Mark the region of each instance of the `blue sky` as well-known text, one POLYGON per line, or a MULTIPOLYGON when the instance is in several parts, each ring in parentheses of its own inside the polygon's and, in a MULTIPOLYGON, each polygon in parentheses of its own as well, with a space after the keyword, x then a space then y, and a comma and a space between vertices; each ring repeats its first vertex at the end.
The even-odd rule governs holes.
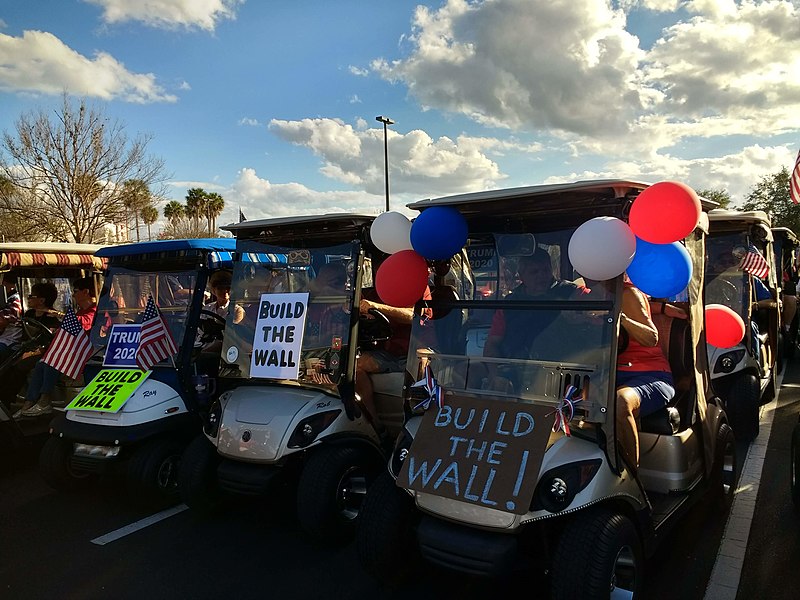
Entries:
POLYGON ((189 186, 220 192, 228 205, 219 223, 234 221, 240 207, 248 218, 346 210, 376 214, 384 208, 383 129, 374 116, 387 115, 397 122, 388 129, 392 209, 417 199, 479 190, 604 177, 682 181, 698 189, 727 189, 738 203, 762 176, 793 166, 800 138, 800 3, 787 1, 661 0, 506 0, 419 2, 400 0, 148 0, 0 0, 0 129, 12 132, 16 118, 24 112, 58 106, 62 91, 85 98, 125 125, 128 135, 152 134, 149 151, 164 159, 168 176, 165 199, 183 200, 189 186))

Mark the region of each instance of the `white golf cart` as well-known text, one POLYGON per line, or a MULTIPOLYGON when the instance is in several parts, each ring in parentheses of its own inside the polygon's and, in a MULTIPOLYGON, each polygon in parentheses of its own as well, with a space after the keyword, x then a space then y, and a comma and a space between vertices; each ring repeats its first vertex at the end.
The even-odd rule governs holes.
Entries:
POLYGON ((750 441, 758 435, 760 406, 770 401, 775 395, 778 372, 777 362, 780 324, 780 310, 777 300, 778 288, 769 217, 762 211, 742 211, 715 209, 709 212, 710 229, 707 244, 705 304, 724 304, 740 315, 745 325, 745 336, 740 344, 731 348, 718 348, 708 344, 708 356, 712 387, 715 393, 723 400, 728 418, 737 440, 750 441), (769 267, 769 273, 758 278, 742 267, 751 247, 756 249, 769 267))
POLYGON ((206 285, 211 273, 220 268, 230 269, 235 240, 228 238, 153 241, 105 247, 96 256, 108 261, 108 271, 90 336, 95 350, 84 370, 86 385, 50 426, 51 434, 40 454, 40 473, 50 486, 59 490, 72 490, 102 476, 121 476, 134 498, 143 502, 160 505, 177 499, 177 473, 180 455, 187 444, 201 428, 201 417, 217 388, 214 360, 202 360, 202 347, 198 345, 198 328, 220 337, 224 324, 222 318, 203 309, 206 285), (139 343, 142 318, 148 297, 153 298, 178 349, 178 353, 163 360, 146 373, 139 369, 135 358, 139 343))
POLYGON ((688 287, 688 302, 674 302, 685 318, 670 317, 661 310, 665 299, 652 299, 662 349, 669 358, 678 391, 668 407, 641 420, 639 473, 623 463, 616 442, 614 402, 622 276, 604 285, 581 280, 567 257, 570 238, 577 227, 597 215, 625 219, 633 201, 646 184, 613 180, 547 185, 476 193, 416 202, 409 208, 455 207, 470 226, 466 249, 475 266, 476 293, 432 302, 435 339, 415 324, 407 363, 419 381, 428 373, 443 392, 443 407, 418 396, 419 387, 406 389, 406 422, 385 472, 370 487, 358 522, 357 547, 360 562, 368 572, 384 582, 410 573, 418 556, 446 568, 477 575, 502 576, 523 563, 549 574, 552 598, 577 599, 639 596, 642 589, 644 560, 681 516, 708 491, 730 500, 735 469, 735 444, 723 410, 710 399, 704 342, 702 292, 705 212, 696 230, 683 241, 693 261, 694 275, 688 287), (547 294, 543 299, 509 297, 521 258, 547 251, 555 278, 591 286, 591 293, 580 295, 547 294), (502 318, 506 341, 497 352, 484 352, 490 333, 502 318), (561 405, 570 433, 553 427, 561 405), (569 420, 567 395, 575 411, 569 420))
MULTIPOLYGON (((223 342, 221 373, 235 389, 221 394, 212 406, 202 434, 190 444, 183 457, 180 478, 181 499, 192 509, 204 513, 217 506, 222 494, 269 495, 279 482, 297 486, 297 513, 303 529, 316 539, 336 541, 350 537, 367 485, 385 464, 387 454, 354 389, 356 354, 391 336, 388 319, 377 311, 372 319, 358 318, 363 289, 372 287, 372 256, 378 252, 369 241, 368 231, 374 216, 335 214, 248 221, 225 227, 238 237, 231 300, 244 308, 246 318, 239 324, 228 321, 223 342)), ((403 423, 401 392, 404 384, 404 373, 372 375, 377 415, 393 439, 403 423)))
POLYGON ((790 303, 796 308, 797 302, 797 271, 798 253, 800 249, 800 239, 792 229, 785 227, 772 227, 774 241, 775 261, 777 272, 777 282, 779 286, 779 298, 782 309, 781 314, 781 331, 778 355, 778 371, 782 369, 785 359, 794 358, 796 350, 798 325, 798 314, 796 310, 791 318, 786 319, 787 310, 790 303))

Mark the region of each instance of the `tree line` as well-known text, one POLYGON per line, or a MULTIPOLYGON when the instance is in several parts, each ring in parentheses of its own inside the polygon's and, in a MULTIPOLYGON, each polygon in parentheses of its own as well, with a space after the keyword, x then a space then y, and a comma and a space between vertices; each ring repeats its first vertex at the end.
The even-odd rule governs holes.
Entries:
MULTIPOLYGON (((64 94, 60 105, 50 114, 41 109, 20 115, 12 132, 4 131, 0 145, 0 238, 4 241, 49 241, 87 243, 106 243, 108 238, 141 241, 140 223, 147 227, 147 239, 153 239, 152 227, 159 219, 158 204, 166 201, 166 174, 164 161, 147 153, 152 136, 140 134, 133 138, 128 136, 122 123, 110 119, 101 111, 82 100, 74 101, 64 94), (115 230, 109 237, 109 230, 124 228, 124 233, 115 230)), ((192 187, 185 196, 185 205, 171 199, 163 209, 167 225, 161 228, 158 238, 217 236, 216 219, 224 209, 224 200, 221 195, 192 187)))

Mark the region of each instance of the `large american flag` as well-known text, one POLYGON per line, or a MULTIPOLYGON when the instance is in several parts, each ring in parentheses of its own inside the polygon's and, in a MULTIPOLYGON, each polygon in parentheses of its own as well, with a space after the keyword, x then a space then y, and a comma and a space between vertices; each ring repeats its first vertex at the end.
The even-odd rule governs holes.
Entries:
POLYGON ((174 340, 155 303, 152 296, 148 296, 140 331, 140 343, 135 357, 139 368, 146 371, 163 360, 176 354, 178 350, 174 340))
POLYGON ((742 259, 739 268, 755 277, 762 278, 766 277, 769 273, 769 265, 765 258, 761 255, 759 251, 753 244, 749 244, 747 252, 742 259))
POLYGON ((795 165, 790 177, 790 199, 796 204, 800 204, 800 152, 799 150, 795 165))
POLYGON ((80 375, 86 363, 93 353, 93 348, 87 332, 83 329, 71 306, 68 306, 60 327, 54 337, 43 356, 42 361, 68 377, 74 379, 80 375))

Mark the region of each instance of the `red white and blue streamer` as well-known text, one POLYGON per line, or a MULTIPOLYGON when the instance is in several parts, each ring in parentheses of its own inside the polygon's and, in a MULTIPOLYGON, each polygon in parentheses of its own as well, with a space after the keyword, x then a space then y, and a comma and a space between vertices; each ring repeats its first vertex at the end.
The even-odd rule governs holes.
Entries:
POLYGON ((415 406, 412 410, 422 409, 427 410, 433 401, 440 410, 444 405, 444 390, 441 388, 433 375, 430 365, 426 365, 423 378, 412 385, 412 387, 421 387, 426 391, 427 397, 415 406))
POLYGON ((571 385, 566 389, 564 397, 560 401, 554 413, 554 423, 552 429, 553 432, 563 431, 566 436, 571 436, 569 422, 573 419, 575 412, 575 405, 582 400, 579 396, 576 400, 575 396, 579 391, 577 387, 571 385))

